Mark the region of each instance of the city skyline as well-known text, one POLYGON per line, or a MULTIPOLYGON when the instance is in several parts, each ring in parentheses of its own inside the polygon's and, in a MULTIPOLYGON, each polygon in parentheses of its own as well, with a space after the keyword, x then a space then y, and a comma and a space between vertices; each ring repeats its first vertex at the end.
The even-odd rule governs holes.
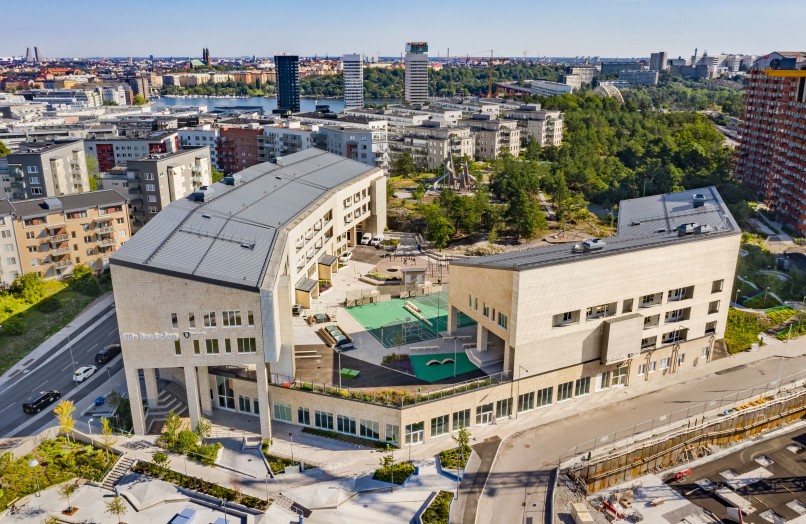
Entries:
POLYGON ((492 24, 480 14, 490 7, 475 0, 434 4, 413 0, 404 11, 395 4, 370 4, 360 0, 347 0, 337 5, 315 0, 303 11, 295 5, 268 5, 245 1, 227 2, 225 10, 251 15, 226 18, 212 1, 158 3, 146 0, 137 6, 149 19, 133 24, 109 23, 113 20, 131 20, 124 4, 108 4, 90 0, 64 10, 64 4, 49 0, 38 2, 37 17, 30 17, 30 5, 13 4, 5 7, 5 14, 18 22, 7 28, 0 42, 0 56, 21 56, 27 47, 37 46, 44 57, 200 56, 202 47, 210 48, 211 57, 268 56, 281 53, 338 57, 346 53, 400 57, 407 41, 425 40, 430 44, 429 56, 445 56, 449 48, 452 56, 487 56, 491 48, 500 56, 556 56, 644 57, 654 50, 668 50, 669 57, 690 56, 695 52, 764 54, 772 50, 797 50, 801 45, 796 32, 778 31, 777 21, 806 15, 806 5, 792 0, 781 0, 759 11, 755 2, 719 0, 705 3, 683 0, 669 10, 668 4, 647 0, 576 0, 558 5, 537 5, 517 0, 508 12, 520 14, 509 18, 504 13, 492 24), (363 31, 343 32, 336 21, 346 12, 361 13, 363 31), (81 24, 93 28, 80 39, 68 37, 81 24), (305 19, 304 30, 300 25, 274 23, 272 20, 305 19), (753 31, 742 31, 749 10, 753 10, 753 31), (237 32, 233 26, 221 25, 221 20, 236 20, 237 32), (191 16, 192 24, 178 24, 191 16))

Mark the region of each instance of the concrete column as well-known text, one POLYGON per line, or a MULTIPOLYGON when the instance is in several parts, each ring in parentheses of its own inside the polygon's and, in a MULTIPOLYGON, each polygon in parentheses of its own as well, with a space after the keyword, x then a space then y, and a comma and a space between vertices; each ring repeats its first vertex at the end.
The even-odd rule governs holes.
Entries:
POLYGON ((192 429, 193 427, 194 430, 201 416, 201 410, 199 398, 199 387, 197 371, 195 366, 184 366, 185 383, 189 415, 192 429))
POLYGON ((263 439, 272 439, 271 416, 272 402, 269 394, 268 381, 269 380, 266 364, 257 364, 256 371, 258 397, 260 404, 260 411, 259 415, 260 421, 260 429, 263 439))
POLYGON ((477 326, 477 351, 488 351, 488 331, 480 322, 477 326))
POLYGON ((208 371, 208 367, 204 366, 199 366, 197 370, 199 388, 199 396, 201 411, 204 415, 208 417, 212 416, 213 411, 212 408, 212 403, 210 395, 210 377, 208 371))
POLYGON ((149 408, 156 408, 159 404, 159 392, 156 375, 156 370, 153 368, 148 368, 144 369, 143 368, 147 403, 149 408))
POLYGON ((447 314, 447 327, 449 335, 455 335, 458 328, 458 309, 453 306, 449 306, 447 314))
POLYGON ((129 365, 124 365, 125 373, 133 423, 133 430, 136 435, 145 435, 145 418, 140 387, 140 383, 138 373, 138 369, 129 365))

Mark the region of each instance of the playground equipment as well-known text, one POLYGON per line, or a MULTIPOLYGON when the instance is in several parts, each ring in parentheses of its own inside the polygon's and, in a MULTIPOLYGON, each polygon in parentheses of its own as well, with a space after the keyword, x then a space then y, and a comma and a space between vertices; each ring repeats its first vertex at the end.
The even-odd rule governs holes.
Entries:
POLYGON ((433 187, 434 191, 440 191, 448 188, 460 193, 466 192, 476 187, 476 178, 469 174, 469 169, 466 160, 463 164, 461 174, 457 174, 451 153, 449 151, 446 161, 444 174, 435 180, 433 187))

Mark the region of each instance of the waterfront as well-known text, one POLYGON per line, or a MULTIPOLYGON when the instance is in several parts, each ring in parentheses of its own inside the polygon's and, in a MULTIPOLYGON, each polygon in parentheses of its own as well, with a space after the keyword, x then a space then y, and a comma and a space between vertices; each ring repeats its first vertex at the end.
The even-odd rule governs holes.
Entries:
MULTIPOLYGON (((157 107, 207 106, 209 111, 215 108, 252 107, 262 107, 264 113, 271 113, 277 106, 276 97, 258 97, 226 98, 206 97, 201 96, 197 97, 163 97, 155 101, 157 107)), ((332 112, 341 112, 344 108, 344 101, 340 99, 322 99, 302 98, 300 102, 300 108, 302 112, 314 111, 316 104, 325 104, 330 106, 332 112)), ((400 99, 369 99, 365 102, 370 105, 399 103, 400 99)))

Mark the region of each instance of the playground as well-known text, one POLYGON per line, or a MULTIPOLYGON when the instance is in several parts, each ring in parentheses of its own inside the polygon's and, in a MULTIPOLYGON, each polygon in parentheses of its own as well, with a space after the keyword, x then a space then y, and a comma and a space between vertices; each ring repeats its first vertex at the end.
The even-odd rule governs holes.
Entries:
POLYGON ((417 378, 432 383, 473 371, 478 370, 478 367, 471 362, 464 352, 459 352, 454 355, 454 353, 447 353, 420 355, 410 355, 409 358, 417 378))
MULTIPOLYGON (((440 332, 447 331, 447 314, 448 302, 447 291, 432 294, 355 306, 347 309, 351 316, 387 348, 407 345, 438 338, 440 332)), ((472 326, 476 322, 459 312, 457 320, 458 327, 472 326)))

